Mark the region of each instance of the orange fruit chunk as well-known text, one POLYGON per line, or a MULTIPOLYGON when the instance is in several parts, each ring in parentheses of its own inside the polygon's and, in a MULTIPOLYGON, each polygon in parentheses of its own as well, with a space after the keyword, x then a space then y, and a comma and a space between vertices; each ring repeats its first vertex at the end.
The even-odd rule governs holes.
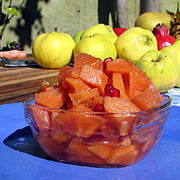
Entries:
POLYGON ((105 96, 104 99, 104 107, 106 112, 122 113, 128 113, 137 112, 141 110, 127 98, 121 98, 113 97, 105 96))
POLYGON ((136 96, 141 93, 149 87, 151 81, 150 80, 142 70, 141 70, 135 65, 131 62, 128 63, 131 64, 132 68, 132 69, 129 73, 129 87, 128 92, 129 98, 133 98, 131 97, 136 96))
MULTIPOLYGON (((157 96, 154 94, 152 89, 146 89, 145 91, 138 95, 133 97, 131 100, 135 105, 143 111, 151 109, 156 107, 160 105, 158 101, 159 101, 158 96, 157 96)), ((161 96, 160 94, 159 92, 159 96, 161 96)))
POLYGON ((45 110, 40 107, 36 106, 29 105, 29 109, 30 113, 33 117, 33 118, 36 122, 37 126, 42 129, 48 129, 50 126, 50 120, 49 113, 45 110))
POLYGON ((138 152, 135 148, 134 145, 131 145, 127 146, 123 146, 115 148, 114 149, 111 153, 109 157, 105 160, 110 164, 117 164, 123 166, 131 165, 132 164, 136 162, 136 157, 137 159, 138 152))
POLYGON ((83 102, 85 102, 89 101, 93 98, 99 96, 99 92, 97 88, 92 88, 94 89, 89 89, 74 93, 69 93, 69 96, 72 102, 73 106, 77 106, 83 102))
POLYGON ((101 59, 99 58, 94 57, 88 54, 83 53, 80 53, 76 54, 76 55, 74 59, 74 67, 75 69, 80 68, 81 68, 85 65, 88 65, 94 68, 99 70, 103 70, 103 64, 101 59))
POLYGON ((98 145, 89 146, 87 147, 89 151, 90 151, 94 154, 103 159, 106 159, 110 154, 113 149, 113 147, 108 145, 100 144, 96 144, 98 145))
POLYGON ((73 70, 73 68, 72 67, 67 65, 67 66, 62 67, 59 72, 58 77, 59 85, 63 87, 64 88, 68 88, 67 84, 66 86, 66 81, 65 81, 67 77, 69 77, 71 73, 73 70))
POLYGON ((51 123, 50 130, 51 128, 50 135, 52 139, 53 140, 59 143, 64 143, 68 141, 68 139, 69 141, 68 136, 64 131, 60 123, 59 122, 61 118, 61 114, 64 112, 52 111, 51 111, 50 115, 51 123))
POLYGON ((126 91, 125 93, 125 88, 122 75, 120 74, 122 73, 113 73, 112 76, 113 86, 120 91, 120 97, 123 98, 127 98, 126 91))
POLYGON ((61 108, 61 106, 65 103, 66 99, 66 95, 62 87, 58 87, 53 90, 44 91, 37 93, 35 93, 35 100, 36 104, 47 107, 52 108, 61 108))
POLYGON ((66 83, 68 87, 68 92, 72 92, 70 93, 75 92, 81 92, 79 91, 90 89, 90 85, 89 87, 85 82, 80 79, 70 78, 66 78, 66 83))
POLYGON ((103 93, 104 92, 104 88, 107 83, 107 79, 108 79, 107 75, 102 71, 94 68, 88 65, 84 65, 81 70, 80 74, 80 78, 88 84, 93 87, 97 87, 99 89, 100 93, 103 93))
POLYGON ((92 155, 92 153, 87 149, 86 145, 82 142, 74 140, 71 140, 71 141, 68 146, 66 150, 65 149, 65 153, 66 153, 77 156, 78 157, 87 157, 92 155))
POLYGON ((155 97, 154 98, 156 99, 157 105, 158 106, 165 100, 165 96, 161 94, 153 84, 151 81, 149 88, 153 91, 152 92, 155 97))
POLYGON ((92 104, 93 108, 96 104, 104 104, 104 98, 102 96, 98 96, 92 99, 92 104))
POLYGON ((70 109, 68 110, 75 111, 88 112, 92 112, 92 110, 85 105, 83 104, 79 104, 78 106, 74 106, 70 109))
MULTIPOLYGON (((102 125, 106 123, 106 121, 103 117, 92 114, 87 112, 87 106, 85 110, 86 110, 86 113, 83 112, 85 111, 82 111, 82 106, 78 111, 78 107, 77 105, 76 110, 78 112, 66 112, 68 113, 61 114, 61 117, 60 122, 65 132, 69 133, 73 135, 84 137, 88 137, 95 133, 97 129, 99 129, 102 125)), ((89 111, 91 111, 90 109, 89 111)), ((73 108, 72 109, 73 111, 73 108)))
POLYGON ((113 61, 108 62, 106 68, 107 66, 106 71, 107 73, 112 72, 110 73, 116 72, 124 74, 124 73, 128 73, 130 72, 132 68, 125 59, 120 58, 118 59, 117 59, 113 61))

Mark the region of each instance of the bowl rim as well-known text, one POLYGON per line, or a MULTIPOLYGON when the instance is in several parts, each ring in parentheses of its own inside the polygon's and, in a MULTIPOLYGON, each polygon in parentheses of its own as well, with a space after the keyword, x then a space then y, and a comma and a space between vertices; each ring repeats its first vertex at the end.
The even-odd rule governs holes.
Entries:
POLYGON ((171 106, 172 99, 169 95, 165 94, 162 95, 166 97, 166 98, 159 106, 148 110, 136 112, 119 112, 121 113, 115 112, 104 112, 88 111, 76 111, 68 110, 57 108, 51 108, 35 104, 36 103, 30 103, 33 102, 35 99, 35 97, 32 97, 27 99, 23 101, 24 108, 28 108, 29 104, 30 105, 34 107, 43 108, 43 109, 49 111, 47 110, 54 111, 62 112, 75 113, 81 113, 99 115, 124 115, 128 116, 133 115, 143 115, 155 112, 163 109, 169 106, 171 106))

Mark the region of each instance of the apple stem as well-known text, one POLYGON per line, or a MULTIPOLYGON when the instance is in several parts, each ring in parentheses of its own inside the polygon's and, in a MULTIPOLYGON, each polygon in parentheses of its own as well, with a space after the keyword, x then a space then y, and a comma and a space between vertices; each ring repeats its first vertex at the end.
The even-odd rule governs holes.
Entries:
POLYGON ((155 59, 151 60, 151 62, 159 62, 159 60, 157 59, 153 60, 155 59))

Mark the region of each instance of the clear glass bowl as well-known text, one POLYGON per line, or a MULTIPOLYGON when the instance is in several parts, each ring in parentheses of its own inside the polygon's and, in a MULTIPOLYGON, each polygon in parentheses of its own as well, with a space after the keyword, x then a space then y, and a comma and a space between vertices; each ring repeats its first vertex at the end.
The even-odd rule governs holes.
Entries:
POLYGON ((151 150, 155 145, 160 137, 164 127, 164 125, 169 116, 170 111, 171 99, 167 94, 165 101, 158 107, 147 111, 143 111, 135 113, 116 113, 94 112, 85 112, 69 111, 61 109, 48 108, 40 106, 34 104, 34 99, 29 99, 24 102, 25 118, 31 129, 34 137, 42 148, 47 154, 51 158, 58 161, 63 162, 83 165, 105 167, 122 167, 134 164, 144 158, 151 150))

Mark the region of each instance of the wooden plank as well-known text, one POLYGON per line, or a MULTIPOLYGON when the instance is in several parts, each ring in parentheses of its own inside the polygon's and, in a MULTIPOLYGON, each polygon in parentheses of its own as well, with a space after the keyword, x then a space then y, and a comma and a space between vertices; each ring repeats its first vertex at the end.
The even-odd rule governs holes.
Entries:
POLYGON ((45 69, 41 68, 21 67, 0 67, 0 104, 10 103, 23 101, 28 98, 34 96, 35 92, 37 92, 42 82, 45 80, 49 81, 52 84, 58 84, 58 77, 59 69, 45 69))
POLYGON ((13 76, 12 76, 1 78, 2 80, 0 83, 0 87, 8 85, 11 85, 19 83, 28 82, 33 80, 44 79, 51 77, 54 77, 58 75, 58 73, 56 72, 51 72, 53 73, 37 74, 29 74, 29 76, 26 75, 28 74, 24 74, 13 76))

